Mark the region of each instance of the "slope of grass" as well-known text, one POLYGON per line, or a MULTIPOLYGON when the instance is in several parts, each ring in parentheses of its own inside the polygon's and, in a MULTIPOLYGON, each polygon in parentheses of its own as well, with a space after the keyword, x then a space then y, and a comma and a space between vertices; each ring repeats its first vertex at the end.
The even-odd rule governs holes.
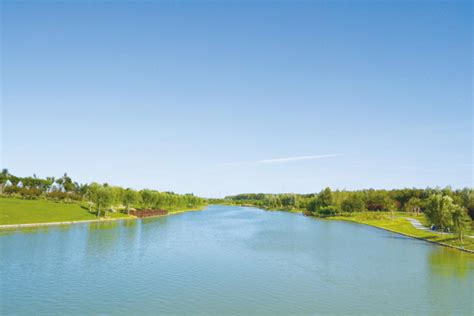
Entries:
MULTIPOLYGON (((74 221, 98 219, 95 214, 91 214, 85 206, 78 203, 69 203, 57 202, 46 200, 25 200, 14 198, 0 198, 0 225, 11 224, 47 223, 51 222, 74 221)), ((117 218, 128 217, 126 214, 116 213, 109 213, 105 217, 117 218)))
MULTIPOLYGON (((391 215, 386 213, 362 212, 364 213, 355 213, 348 216, 339 216, 328 218, 331 219, 342 220, 365 224, 376 227, 381 228, 408 236, 423 239, 425 240, 458 248, 462 248, 467 250, 474 251, 474 238, 465 237, 462 245, 454 234, 442 234, 437 232, 425 231, 417 229, 407 220, 398 216, 392 219, 391 215)), ((422 216, 412 216, 408 214, 404 214, 403 216, 417 219, 421 222, 426 225, 426 219, 422 216)))

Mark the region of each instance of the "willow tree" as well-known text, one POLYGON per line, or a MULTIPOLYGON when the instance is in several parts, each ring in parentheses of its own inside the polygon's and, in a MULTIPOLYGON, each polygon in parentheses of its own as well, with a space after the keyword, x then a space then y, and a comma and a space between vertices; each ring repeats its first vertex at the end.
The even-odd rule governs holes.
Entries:
POLYGON ((463 244, 463 238, 465 233, 468 229, 471 222, 470 219, 469 215, 467 213, 466 209, 458 205, 455 205, 454 210, 453 208, 452 216, 454 232, 457 233, 459 241, 463 244))
POLYGON ((453 218, 452 214, 456 207, 454 203, 452 198, 446 195, 444 196, 440 194, 434 194, 428 199, 425 213, 428 219, 432 224, 441 229, 442 233, 446 228, 453 226, 453 218))

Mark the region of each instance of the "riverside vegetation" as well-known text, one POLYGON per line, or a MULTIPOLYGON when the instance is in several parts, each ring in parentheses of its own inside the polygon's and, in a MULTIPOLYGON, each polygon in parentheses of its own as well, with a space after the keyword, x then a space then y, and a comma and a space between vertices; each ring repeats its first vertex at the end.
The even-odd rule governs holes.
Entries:
POLYGON ((474 238, 470 238, 474 233, 474 191, 470 188, 454 190, 448 187, 443 189, 436 188, 418 189, 404 189, 386 190, 332 191, 329 187, 316 194, 241 194, 227 197, 221 200, 210 200, 210 203, 217 203, 247 206, 254 206, 271 210, 282 210, 294 212, 301 212, 308 216, 349 221, 366 224, 410 236, 474 252, 474 238), (422 230, 414 227, 407 218, 414 218, 430 229, 422 230))
POLYGON ((10 174, 6 168, 0 174, 0 225, 91 220, 97 219, 132 218, 130 211, 136 209, 146 209, 165 210, 170 213, 202 208, 208 203, 256 206, 265 209, 301 212, 309 216, 350 221, 370 225, 406 235, 431 241, 458 248, 474 251, 473 225, 474 211, 474 193, 472 189, 452 190, 451 188, 382 190, 332 191, 329 187, 319 193, 309 194, 241 194, 220 199, 205 199, 189 194, 181 195, 170 192, 162 192, 146 189, 138 191, 128 188, 95 183, 81 184, 75 182, 66 174, 60 178, 18 177, 10 174), (407 216, 417 220, 433 230, 421 230, 416 228, 408 221, 407 216))
POLYGON ((62 177, 57 179, 50 177, 43 179, 36 177, 18 177, 10 174, 7 169, 3 169, 0 175, 0 225, 90 220, 98 219, 131 218, 130 211, 134 209, 156 209, 165 210, 170 213, 203 208, 206 203, 205 199, 189 194, 182 195, 171 192, 162 192, 146 189, 138 191, 128 188, 95 183, 87 184, 80 184, 74 181, 66 174, 62 177))

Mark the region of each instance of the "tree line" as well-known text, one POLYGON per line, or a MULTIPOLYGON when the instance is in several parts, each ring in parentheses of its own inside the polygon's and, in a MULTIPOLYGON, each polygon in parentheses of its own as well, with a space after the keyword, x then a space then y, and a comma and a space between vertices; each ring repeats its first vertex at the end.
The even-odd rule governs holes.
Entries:
POLYGON ((35 175, 32 177, 18 177, 10 174, 7 169, 3 169, 0 175, 0 193, 5 196, 27 199, 44 199, 67 202, 86 202, 90 212, 94 212, 99 216, 105 215, 107 211, 121 211, 129 214, 131 209, 160 209, 169 211, 186 209, 199 208, 203 207, 206 203, 205 199, 189 194, 182 195, 171 192, 162 192, 148 189, 140 190, 134 190, 130 188, 123 188, 119 186, 112 186, 106 183, 102 184, 97 183, 85 184, 80 184, 74 181, 66 174, 60 178, 49 177, 44 179, 39 178, 35 175))
POLYGON ((441 231, 448 231, 457 232, 461 240, 465 232, 473 224, 474 214, 474 190, 470 188, 458 189, 454 190, 449 187, 443 188, 412 189, 376 190, 372 189, 352 191, 340 190, 333 191, 327 188, 318 193, 308 194, 242 194, 226 197, 219 202, 241 205, 251 205, 267 209, 300 210, 306 215, 319 217, 340 216, 349 216, 355 212, 390 212, 393 218, 396 212, 406 212, 425 215, 434 228, 441 231))

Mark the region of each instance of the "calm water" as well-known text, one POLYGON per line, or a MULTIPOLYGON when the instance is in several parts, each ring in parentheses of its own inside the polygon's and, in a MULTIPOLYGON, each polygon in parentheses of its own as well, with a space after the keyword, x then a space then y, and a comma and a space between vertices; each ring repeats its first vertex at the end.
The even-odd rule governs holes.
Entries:
POLYGON ((3 232, 0 238, 0 314, 213 314, 217 315, 240 314, 272 315, 277 314, 396 314, 400 315, 413 314, 472 314, 474 309, 474 256, 365 226, 342 222, 318 220, 284 212, 269 212, 251 208, 211 206, 208 210, 140 221, 129 221, 44 228, 18 232, 3 232))

